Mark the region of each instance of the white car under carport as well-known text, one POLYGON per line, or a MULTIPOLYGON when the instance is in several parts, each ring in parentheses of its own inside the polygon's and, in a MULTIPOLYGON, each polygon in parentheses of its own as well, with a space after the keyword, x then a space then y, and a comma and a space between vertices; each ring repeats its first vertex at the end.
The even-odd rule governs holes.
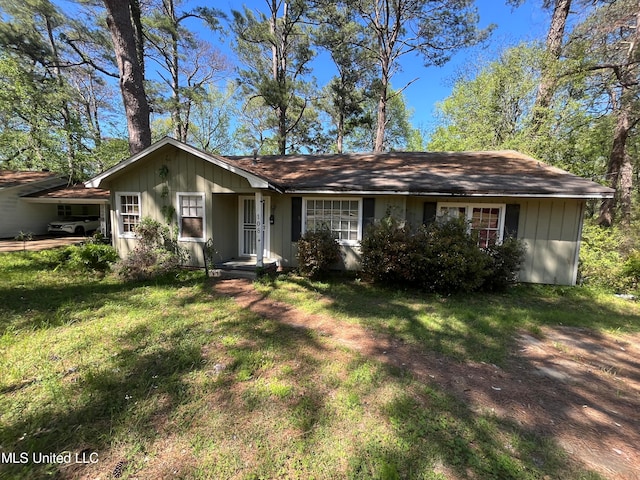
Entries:
POLYGON ((53 221, 48 224, 47 231, 52 234, 68 234, 83 235, 97 230, 100 226, 100 219, 96 216, 73 216, 60 220, 53 221))

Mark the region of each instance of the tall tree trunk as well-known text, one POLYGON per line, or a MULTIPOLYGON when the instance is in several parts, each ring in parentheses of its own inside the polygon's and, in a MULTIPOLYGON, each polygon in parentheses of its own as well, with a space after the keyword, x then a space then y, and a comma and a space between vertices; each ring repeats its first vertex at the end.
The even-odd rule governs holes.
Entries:
POLYGON ((171 23, 170 38, 170 50, 167 54, 168 58, 170 55, 169 70, 171 81, 170 85, 172 98, 171 113, 172 120, 174 127, 174 137, 185 144, 187 141, 187 126, 184 121, 182 113, 182 101, 180 93, 180 80, 179 76, 180 70, 180 62, 178 36, 179 23, 176 14, 174 0, 163 0, 164 13, 169 19, 171 23))
POLYGON ((383 152, 385 149, 385 140, 387 121, 387 109, 389 97, 389 90, 392 74, 392 58, 394 54, 394 49, 399 36, 403 28, 401 17, 402 13, 400 4, 394 12, 391 0, 383 0, 375 3, 375 20, 374 24, 378 47, 378 56, 380 67, 381 76, 380 78, 381 84, 378 102, 376 135, 374 145, 374 152, 383 152))
POLYGON ((377 118, 376 133, 374 147, 374 152, 379 153, 384 152, 385 140, 386 125, 387 119, 387 101, 386 88, 385 92, 380 95, 378 103, 377 112, 377 118))
MULTIPOLYGON (((140 0, 128 0, 131 14, 131 19, 136 47, 136 53, 138 61, 143 78, 145 77, 144 34, 142 22, 142 14, 140 4, 140 0)), ((119 2, 122 4, 126 4, 127 0, 119 2)))
POLYGON ((556 89, 556 81, 552 66, 560 57, 562 49, 564 33, 569 12, 572 0, 556 0, 549 29, 547 34, 546 43, 546 52, 533 109, 533 115, 532 120, 534 133, 537 134, 541 129, 547 117, 547 110, 550 104, 556 89))
POLYGON ((390 68, 391 49, 386 40, 379 41, 381 50, 380 60, 381 74, 381 85, 378 100, 376 133, 374 145, 374 152, 379 153, 384 152, 385 148, 385 140, 387 120, 387 107, 389 98, 390 68))
POLYGON ((343 153, 344 134, 345 130, 344 122, 345 124, 345 116, 342 111, 338 113, 338 119, 336 139, 336 146, 338 155, 343 153))
POLYGON ((616 208, 620 202, 623 224, 629 225, 631 220, 632 189, 633 181, 633 167, 630 155, 627 149, 627 142, 630 132, 640 120, 636 104, 638 92, 638 78, 640 74, 640 67, 637 62, 638 50, 640 46, 640 0, 636 4, 638 9, 634 12, 635 22, 628 44, 626 63, 614 70, 620 86, 620 93, 618 101, 612 96, 613 109, 616 119, 612 149, 609 158, 607 170, 607 177, 610 181, 610 186, 616 190, 616 196, 602 202, 598 223, 603 226, 611 226, 613 221, 616 208))
MULTIPOLYGON (((128 128, 130 153, 134 155, 151 145, 150 111, 144 87, 144 79, 143 68, 139 60, 134 25, 137 21, 132 19, 132 12, 129 0, 125 2, 118 0, 103 0, 107 11, 107 23, 112 39, 120 76, 120 89, 122 94, 128 128)), ((137 4, 136 0, 131 1, 137 4)))
POLYGON ((278 151, 280 155, 286 155, 288 130, 287 113, 287 103, 285 98, 282 98, 286 91, 285 85, 287 80, 287 60, 286 47, 288 43, 284 26, 287 22, 288 8, 288 3, 284 1, 284 9, 282 22, 283 26, 280 33, 278 30, 277 19, 277 2, 274 0, 271 7, 272 14, 270 26, 271 32, 273 36, 272 55, 272 64, 274 85, 278 88, 279 104, 276 108, 277 124, 277 137, 278 151))
POLYGON ((97 147, 101 146, 102 140, 101 126, 99 118, 99 109, 97 95, 95 88, 94 78, 89 74, 88 83, 89 88, 88 97, 85 102, 85 107, 86 115, 89 120, 90 127, 95 145, 97 147))
POLYGON ((619 200, 621 208, 623 223, 630 223, 631 209, 632 185, 633 170, 630 156, 627 151, 626 146, 629 133, 633 125, 631 119, 631 104, 620 105, 618 112, 612 147, 608 162, 607 175, 610 186, 616 190, 616 195, 610 199, 605 199, 602 203, 598 220, 599 225, 608 227, 612 225, 619 200))

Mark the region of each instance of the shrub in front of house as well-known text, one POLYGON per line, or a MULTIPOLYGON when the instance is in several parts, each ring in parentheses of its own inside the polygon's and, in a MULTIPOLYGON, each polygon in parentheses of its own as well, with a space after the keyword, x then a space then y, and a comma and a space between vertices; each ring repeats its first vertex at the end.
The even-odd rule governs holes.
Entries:
POLYGON ((117 261, 118 257, 117 253, 114 248, 109 245, 94 243, 87 243, 82 245, 69 247, 70 253, 68 264, 72 270, 81 270, 105 273, 110 270, 111 266, 117 261))
POLYGON ((447 294, 457 292, 470 292, 482 289, 486 279, 491 274, 489 270, 490 262, 488 255, 477 246, 477 238, 469 233, 465 220, 453 220, 444 222, 435 222, 427 227, 421 227, 416 236, 417 242, 412 250, 421 252, 419 256, 414 258, 412 263, 416 285, 425 290, 447 294))
POLYGON ((71 247, 64 247, 62 248, 56 248, 45 250, 38 252, 38 259, 42 264, 50 269, 54 270, 62 267, 66 265, 70 258, 72 253, 71 247))
POLYGON ((137 245, 127 256, 116 265, 116 272, 123 280, 145 280, 166 274, 176 270, 188 260, 188 254, 175 240, 170 228, 153 219, 145 217, 140 222, 136 229, 137 245))
POLYGON ((297 254, 298 270, 301 275, 313 278, 317 278, 327 273, 334 264, 341 260, 341 254, 340 247, 329 228, 322 228, 315 231, 309 231, 304 234, 297 243, 298 250, 297 254))
POLYGON ((118 258, 117 253, 114 248, 109 245, 91 242, 89 242, 79 245, 73 245, 62 248, 58 248, 39 252, 40 261, 51 269, 64 268, 74 271, 81 272, 97 272, 103 274, 109 271, 118 258))
POLYGON ((492 291, 502 291, 518 281, 518 273, 524 259, 525 253, 525 249, 522 242, 514 238, 509 237, 500 244, 490 246, 485 251, 490 260, 490 275, 487 276, 483 285, 483 290, 492 291))
POLYGON ((483 290, 500 290, 515 282, 524 254, 522 244, 516 240, 507 240, 501 245, 497 245, 484 249, 479 248, 476 236, 469 232, 466 223, 461 220, 438 222, 412 230, 405 225, 390 218, 386 218, 369 227, 362 241, 361 246, 363 274, 374 281, 390 285, 416 287, 426 291, 447 294, 457 292, 469 292, 483 290))
POLYGON ((624 264, 623 269, 623 273, 628 280, 632 288, 637 289, 640 287, 640 250, 634 250, 628 257, 624 264))
POLYGON ((363 270, 370 279, 376 282, 392 284, 399 283, 403 284, 412 281, 414 273, 411 264, 421 253, 411 245, 419 244, 419 240, 404 222, 399 221, 391 216, 387 216, 368 228, 361 243, 361 265, 363 270))

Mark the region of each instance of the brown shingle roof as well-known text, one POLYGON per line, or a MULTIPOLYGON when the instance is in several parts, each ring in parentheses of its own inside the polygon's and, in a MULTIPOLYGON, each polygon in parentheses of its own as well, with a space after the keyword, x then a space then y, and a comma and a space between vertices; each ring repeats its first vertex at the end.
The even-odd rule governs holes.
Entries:
POLYGON ((36 182, 40 182, 53 179, 60 178, 60 175, 51 172, 41 171, 24 171, 0 170, 0 188, 7 188, 36 182))
POLYGON ((538 161, 533 158, 514 151, 487 151, 483 152, 397 152, 377 154, 309 155, 251 157, 226 157, 229 163, 261 177, 285 191, 323 191, 402 192, 420 194, 485 195, 594 197, 611 196, 614 191, 609 188, 538 161))
POLYGON ((26 196, 32 198, 66 199, 104 200, 108 201, 110 198, 110 194, 109 190, 94 188, 86 188, 83 186, 74 186, 69 188, 58 188, 50 189, 33 193, 26 196))

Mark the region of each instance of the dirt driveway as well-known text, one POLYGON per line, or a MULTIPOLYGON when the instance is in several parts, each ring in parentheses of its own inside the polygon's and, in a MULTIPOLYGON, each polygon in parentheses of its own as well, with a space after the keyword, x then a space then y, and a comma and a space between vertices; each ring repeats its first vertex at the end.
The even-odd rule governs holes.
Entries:
POLYGON ((504 368, 484 363, 472 362, 461 363, 402 343, 396 339, 373 333, 358 325, 344 323, 325 315, 309 315, 291 306, 263 298, 248 280, 219 280, 214 287, 219 294, 231 296, 241 305, 264 317, 276 320, 296 327, 314 329, 342 344, 378 360, 410 371, 419 379, 455 395, 477 412, 490 412, 552 439, 562 447, 570 458, 610 479, 640 480, 640 335, 608 336, 592 330, 562 327, 542 329, 541 335, 535 338, 523 332, 516 340, 512 357, 504 368))
POLYGON ((76 244, 86 240, 86 237, 80 236, 34 236, 32 240, 24 242, 12 239, 0 239, 0 252, 8 252, 21 251, 25 249, 28 251, 36 251, 76 244))

